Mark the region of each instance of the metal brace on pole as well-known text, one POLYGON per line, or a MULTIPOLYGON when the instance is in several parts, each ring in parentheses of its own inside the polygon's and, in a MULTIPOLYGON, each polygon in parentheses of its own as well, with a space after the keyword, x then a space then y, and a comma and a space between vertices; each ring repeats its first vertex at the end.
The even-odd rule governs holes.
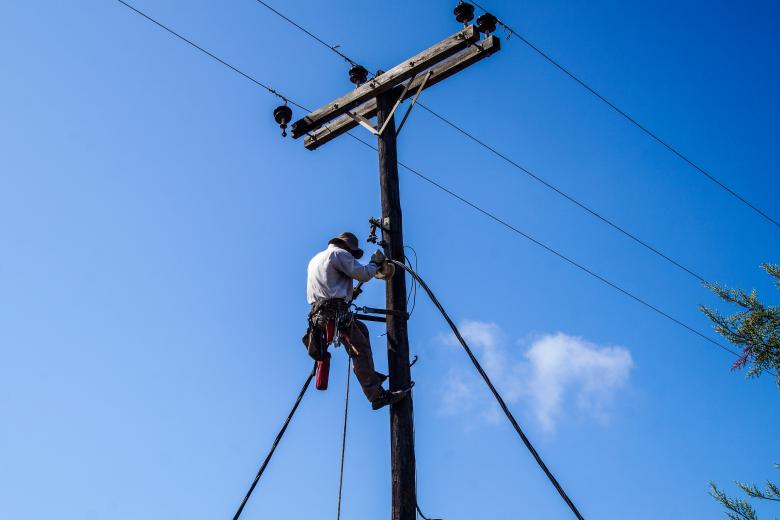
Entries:
POLYGON ((433 75, 433 71, 431 69, 425 76, 420 86, 414 96, 396 131, 396 136, 400 134, 400 132, 404 125, 406 121, 418 98, 424 89, 429 78, 433 75))
MULTIPOLYGON (((401 103, 405 98, 405 96, 417 75, 415 74, 409 79, 404 88, 402 93, 396 102, 389 115, 388 118, 384 123, 381 128, 375 128, 369 120, 356 113, 348 112, 347 113, 352 119, 367 129, 375 135, 380 136, 382 135, 387 127, 388 123, 401 103)), ((415 100, 421 91, 431 72, 429 72, 414 98, 415 100)), ((405 121, 409 113, 408 110, 403 120, 405 121)), ((411 105, 414 106, 414 100, 411 105)))

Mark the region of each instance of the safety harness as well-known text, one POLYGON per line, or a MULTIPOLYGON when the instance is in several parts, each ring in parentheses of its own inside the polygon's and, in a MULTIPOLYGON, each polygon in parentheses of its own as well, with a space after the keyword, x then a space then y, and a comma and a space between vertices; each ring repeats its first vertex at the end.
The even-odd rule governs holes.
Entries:
POLYGON ((350 309, 350 305, 345 300, 336 298, 323 300, 314 303, 308 317, 309 326, 303 341, 306 346, 310 356, 317 361, 317 370, 315 386, 318 390, 327 390, 331 355, 327 350, 329 345, 333 344, 337 347, 343 345, 347 348, 350 357, 359 355, 357 351, 352 344, 350 334, 354 323, 355 315, 350 309))

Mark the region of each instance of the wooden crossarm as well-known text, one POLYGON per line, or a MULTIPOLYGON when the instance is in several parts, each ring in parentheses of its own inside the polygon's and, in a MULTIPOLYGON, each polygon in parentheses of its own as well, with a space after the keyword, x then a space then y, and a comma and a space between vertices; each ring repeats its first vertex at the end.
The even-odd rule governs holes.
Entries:
MULTIPOLYGON (((425 86, 426 89, 452 76, 460 71, 500 50, 500 39, 492 35, 487 38, 467 48, 467 49, 430 69, 431 74, 425 86)), ((354 119, 345 114, 326 125, 314 130, 305 138, 304 145, 308 150, 313 150, 342 135, 359 125, 354 119)), ((377 105, 375 99, 371 99, 357 110, 357 114, 366 119, 370 119, 376 115, 377 105)), ((421 74, 412 82, 403 99, 407 99, 415 95, 424 79, 425 74, 421 74)))
POLYGON ((363 84, 349 93, 314 111, 294 123, 291 127, 291 135, 295 138, 301 137, 334 119, 402 83, 418 73, 426 70, 438 63, 461 51, 479 39, 480 35, 475 26, 470 25, 457 33, 363 84))

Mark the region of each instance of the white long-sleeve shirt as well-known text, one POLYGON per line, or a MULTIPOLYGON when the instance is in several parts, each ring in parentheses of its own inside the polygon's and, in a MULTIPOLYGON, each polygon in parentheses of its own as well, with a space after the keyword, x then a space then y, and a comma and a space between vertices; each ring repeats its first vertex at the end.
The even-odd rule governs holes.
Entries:
POLYGON ((327 249, 314 256, 308 265, 307 288, 307 300, 310 305, 322 299, 341 298, 347 300, 351 299, 353 292, 353 280, 367 282, 376 274, 377 266, 372 263, 365 265, 359 263, 350 252, 331 244, 327 249))

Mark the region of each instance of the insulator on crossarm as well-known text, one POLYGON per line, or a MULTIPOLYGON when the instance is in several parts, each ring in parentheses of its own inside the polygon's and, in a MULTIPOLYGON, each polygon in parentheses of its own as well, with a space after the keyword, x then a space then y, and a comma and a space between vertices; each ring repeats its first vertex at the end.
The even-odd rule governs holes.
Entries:
POLYGON ((457 21, 461 23, 465 26, 474 19, 474 5, 460 1, 454 9, 454 14, 457 21))
POLYGON ((349 73, 349 78, 351 82, 357 86, 359 86, 366 82, 368 77, 368 72, 366 68, 360 65, 355 65, 350 68, 349 73))
POLYGON ((476 22, 478 30, 486 35, 489 35, 495 31, 497 26, 498 20, 495 16, 490 13, 485 13, 478 17, 476 22))
POLYGON ((292 111, 290 107, 285 104, 277 107, 273 113, 275 120, 282 130, 282 136, 285 137, 287 136, 286 129, 288 124, 292 118, 292 111))

